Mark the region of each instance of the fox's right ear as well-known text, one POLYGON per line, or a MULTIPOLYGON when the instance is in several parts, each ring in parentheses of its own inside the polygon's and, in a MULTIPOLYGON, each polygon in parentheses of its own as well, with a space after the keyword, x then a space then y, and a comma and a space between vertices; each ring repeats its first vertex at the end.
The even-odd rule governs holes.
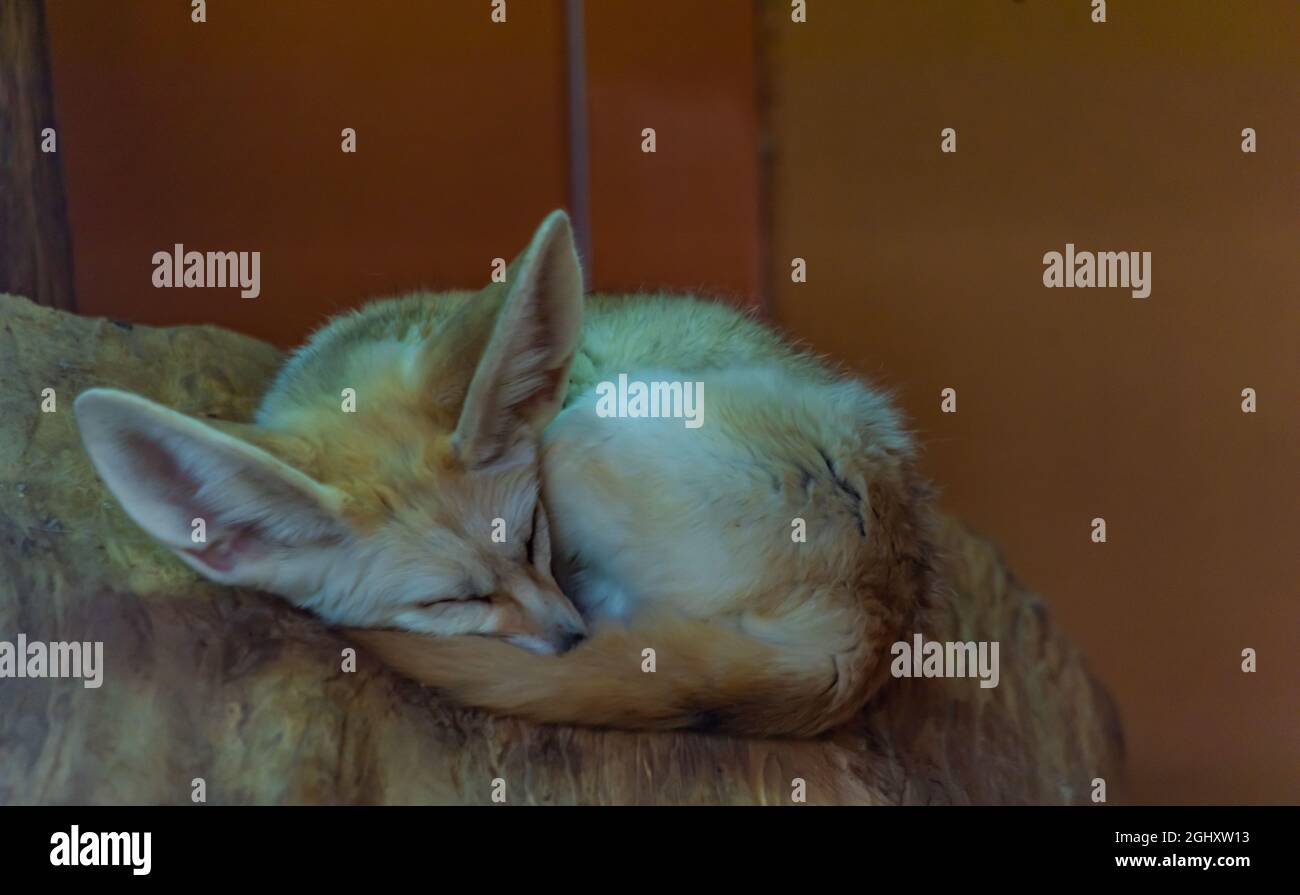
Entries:
POLYGON ((335 544, 350 531, 341 514, 344 497, 258 447, 139 396, 110 389, 91 389, 81 394, 73 406, 83 441, 98 473, 132 519, 202 574, 222 583, 253 586, 284 593, 292 583, 281 580, 281 561, 289 549, 335 544))
POLYGON ((579 343, 582 315, 583 291, 582 274, 568 217, 563 211, 554 211, 541 223, 528 248, 512 266, 508 292, 468 389, 453 440, 459 458, 472 469, 487 466, 500 459, 522 434, 539 432, 560 409, 567 389, 569 370, 579 343))

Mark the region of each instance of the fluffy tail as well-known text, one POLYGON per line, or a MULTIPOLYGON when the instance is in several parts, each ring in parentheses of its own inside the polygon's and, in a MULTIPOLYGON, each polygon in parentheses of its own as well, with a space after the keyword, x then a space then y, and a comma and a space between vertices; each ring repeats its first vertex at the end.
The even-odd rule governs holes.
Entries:
POLYGON ((844 659, 825 652, 791 652, 713 623, 670 617, 630 629, 606 628, 565 655, 551 656, 532 653, 498 640, 473 636, 440 638, 408 632, 350 628, 348 635, 403 675, 445 692, 462 703, 540 722, 634 729, 696 728, 749 736, 812 736, 845 721, 869 696, 865 667, 846 669, 844 659))

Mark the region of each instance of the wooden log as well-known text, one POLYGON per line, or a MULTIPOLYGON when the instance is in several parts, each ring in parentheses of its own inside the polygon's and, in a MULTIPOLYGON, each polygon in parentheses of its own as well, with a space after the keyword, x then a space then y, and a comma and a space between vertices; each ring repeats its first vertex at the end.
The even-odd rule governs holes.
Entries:
POLYGON ((42 130, 55 127, 43 2, 36 0, 0 0, 0 291, 27 295, 41 305, 68 310, 75 307, 71 244, 59 153, 42 151, 42 130))

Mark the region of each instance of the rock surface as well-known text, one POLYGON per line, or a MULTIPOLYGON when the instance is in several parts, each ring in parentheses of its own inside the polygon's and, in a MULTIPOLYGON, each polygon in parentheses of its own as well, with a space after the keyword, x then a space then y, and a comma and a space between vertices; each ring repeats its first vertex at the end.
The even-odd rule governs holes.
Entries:
POLYGON ((490 803, 495 778, 504 779, 509 803, 791 803, 792 779, 804 779, 808 804, 1089 802, 1093 778, 1103 777, 1114 802, 1121 781, 1122 745, 1114 707, 1036 597, 1006 571, 995 548, 948 518, 941 524, 950 594, 926 639, 997 640, 1001 645, 1001 684, 984 690, 972 679, 898 679, 848 727, 815 741, 745 741, 691 733, 640 733, 540 726, 459 708, 360 655, 355 673, 340 670, 345 641, 318 621, 271 596, 208 584, 139 531, 100 483, 81 446, 72 410, 74 396, 93 385, 133 390, 191 415, 246 421, 281 357, 270 345, 216 327, 153 328, 78 317, 0 294, 0 641, 103 641, 104 684, 95 690, 74 679, 0 678, 0 803, 189 804, 194 779, 203 778, 208 803, 490 803), (42 389, 54 388, 56 412, 42 413, 42 389))

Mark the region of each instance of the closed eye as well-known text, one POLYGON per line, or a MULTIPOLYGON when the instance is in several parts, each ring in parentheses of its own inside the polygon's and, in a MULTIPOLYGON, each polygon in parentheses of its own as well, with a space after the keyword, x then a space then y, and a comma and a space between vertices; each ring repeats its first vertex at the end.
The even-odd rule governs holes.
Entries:
POLYGON ((428 609, 443 605, 472 603, 491 604, 491 597, 475 594, 469 595, 440 597, 414 603, 415 608, 428 609))

